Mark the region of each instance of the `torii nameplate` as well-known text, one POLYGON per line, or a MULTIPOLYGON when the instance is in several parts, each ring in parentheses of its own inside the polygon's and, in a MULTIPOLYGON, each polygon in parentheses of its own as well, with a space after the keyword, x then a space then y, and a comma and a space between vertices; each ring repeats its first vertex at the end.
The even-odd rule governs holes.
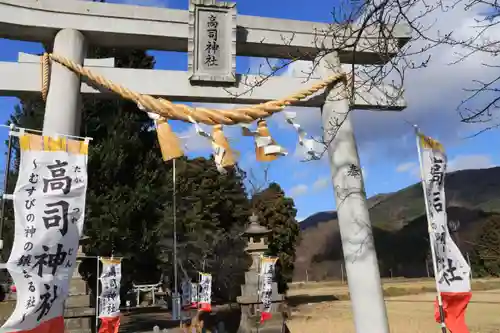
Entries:
POLYGON ((191 0, 189 10, 188 62, 188 69, 191 81, 220 82, 235 83, 236 59, 236 4, 228 2, 218 2, 215 0, 191 0))

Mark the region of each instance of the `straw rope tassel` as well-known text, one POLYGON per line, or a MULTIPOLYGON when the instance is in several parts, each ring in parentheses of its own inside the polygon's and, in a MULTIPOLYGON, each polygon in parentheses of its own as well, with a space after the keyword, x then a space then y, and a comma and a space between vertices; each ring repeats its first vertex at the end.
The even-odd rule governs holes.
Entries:
POLYGON ((42 87, 41 92, 43 101, 46 102, 49 88, 50 76, 50 59, 48 54, 44 53, 41 60, 42 60, 42 69, 41 67, 42 73, 42 87))
MULTIPOLYGON (((256 142, 255 152, 256 150, 256 159, 259 161, 264 162, 273 161, 277 159, 281 154, 277 153, 266 154, 265 151, 265 146, 263 146, 259 147, 256 142)), ((276 141, 272 138, 269 130, 267 126, 267 122, 262 119, 257 122, 257 132, 260 137, 269 137, 271 140, 270 145, 277 145, 276 141)))
POLYGON ((156 120, 156 127, 157 135, 162 155, 164 161, 168 161, 173 159, 178 158, 184 155, 183 151, 180 146, 180 143, 178 138, 175 134, 171 127, 165 119, 161 119, 156 120))
POLYGON ((214 125, 212 135, 214 143, 224 149, 221 165, 223 167, 229 167, 235 165, 235 160, 234 155, 230 147, 227 139, 224 135, 222 128, 222 125, 214 125))
POLYGON ((142 105, 138 102, 137 106, 141 111, 146 112, 149 118, 154 121, 155 126, 157 134, 157 137, 162 155, 163 160, 168 161, 180 157, 184 155, 177 137, 169 125, 167 120, 155 113, 150 112, 142 105))

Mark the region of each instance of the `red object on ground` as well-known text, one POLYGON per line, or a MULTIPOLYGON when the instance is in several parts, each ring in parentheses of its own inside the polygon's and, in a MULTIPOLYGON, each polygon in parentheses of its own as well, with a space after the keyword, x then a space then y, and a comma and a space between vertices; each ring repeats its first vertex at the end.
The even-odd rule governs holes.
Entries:
POLYGON ((260 322, 263 323, 263 322, 272 318, 272 314, 269 312, 262 312, 261 314, 261 318, 260 322))
POLYGON ((23 330, 12 332, 7 332, 10 333, 63 333, 65 332, 64 325, 64 317, 60 316, 47 321, 41 323, 41 324, 34 328, 30 330, 23 330))
POLYGON ((116 316, 114 317, 104 317, 100 318, 101 322, 100 327, 98 333, 118 333, 120 324, 120 316, 116 316))
MULTIPOLYGON (((472 292, 458 292, 454 293, 450 292, 442 292, 441 294, 443 305, 443 309, 445 317, 445 323, 447 328, 453 333, 470 333, 465 321, 465 311, 472 296, 472 292)), ((439 311, 438 302, 436 298, 435 305, 435 318, 438 323, 440 323, 440 315, 439 311)))
POLYGON ((11 285, 10 289, 12 290, 10 291, 14 293, 17 292, 17 289, 15 285, 11 285))
POLYGON ((199 304, 200 308, 199 306, 200 311, 209 312, 211 312, 211 303, 200 302, 199 304))

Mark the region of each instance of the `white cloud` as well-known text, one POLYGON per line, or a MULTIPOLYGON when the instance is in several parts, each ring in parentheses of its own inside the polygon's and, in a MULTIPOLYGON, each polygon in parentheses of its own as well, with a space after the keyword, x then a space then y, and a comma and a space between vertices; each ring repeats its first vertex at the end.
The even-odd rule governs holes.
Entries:
POLYGON ((330 177, 326 176, 325 176, 316 180, 313 184, 313 190, 318 191, 319 191, 330 186, 331 186, 331 182, 330 177))
POLYGON ((471 169, 481 169, 493 167, 495 166, 490 156, 488 155, 481 155, 460 155, 456 157, 448 162, 448 172, 471 169))
MULTIPOLYGON (((459 171, 460 170, 479 169, 490 168, 495 166, 491 158, 491 156, 487 155, 475 154, 467 155, 458 155, 454 158, 449 160, 448 163, 447 172, 459 171)), ((402 173, 407 173, 415 177, 420 178, 420 169, 418 164, 414 162, 406 162, 408 163, 403 163, 397 166, 396 171, 402 173)))
POLYGON ((295 171, 293 174, 293 178, 295 179, 298 179, 306 177, 308 174, 308 172, 303 170, 299 171, 295 171))
POLYGON ((413 178, 421 179, 420 170, 418 163, 412 162, 408 162, 400 164, 396 167, 396 172, 401 173, 406 173, 410 175, 413 178))
POLYGON ((290 189, 290 196, 295 197, 303 195, 307 193, 309 189, 307 185, 303 184, 301 184, 295 186, 290 189))
POLYGON ((405 162, 407 163, 403 163, 397 166, 396 171, 396 172, 400 173, 407 172, 414 169, 414 168, 418 167, 416 163, 414 162, 405 162))
POLYGON ((264 75, 268 75, 281 72, 280 69, 284 68, 288 61, 281 59, 270 58, 254 57, 250 57, 249 61, 249 65, 248 74, 264 75))

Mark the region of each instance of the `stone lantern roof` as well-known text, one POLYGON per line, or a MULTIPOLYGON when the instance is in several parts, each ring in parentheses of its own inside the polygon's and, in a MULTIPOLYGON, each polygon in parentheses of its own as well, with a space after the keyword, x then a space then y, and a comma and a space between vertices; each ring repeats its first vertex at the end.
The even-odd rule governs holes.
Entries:
POLYGON ((87 256, 83 250, 83 246, 87 245, 89 242, 89 240, 90 238, 84 234, 80 237, 79 243, 77 255, 77 258, 82 258, 87 256))
POLYGON ((84 245, 88 244, 88 240, 91 238, 84 234, 80 237, 80 238, 80 244, 84 245))
POLYGON ((267 241, 267 237, 272 231, 263 226, 258 223, 258 217, 254 212, 249 219, 250 223, 245 231, 242 235, 248 238, 248 243, 246 249, 247 253, 254 255, 258 257, 265 252, 268 248, 267 241))
POLYGON ((267 235, 268 234, 272 232, 272 231, 263 226, 259 224, 257 214, 256 216, 254 212, 250 217, 249 219, 250 223, 246 230, 245 229, 244 235, 248 237, 261 236, 267 235))

